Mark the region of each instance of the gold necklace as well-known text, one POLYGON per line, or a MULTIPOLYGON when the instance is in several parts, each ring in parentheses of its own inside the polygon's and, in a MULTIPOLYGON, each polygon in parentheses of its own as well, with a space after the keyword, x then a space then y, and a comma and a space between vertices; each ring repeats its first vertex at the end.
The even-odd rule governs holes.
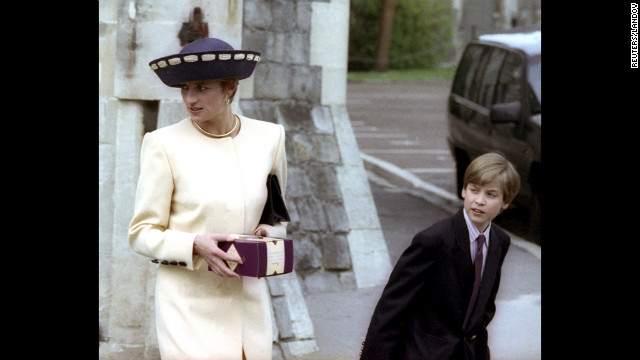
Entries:
POLYGON ((228 132, 224 134, 214 134, 206 131, 199 126, 197 122, 193 122, 200 131, 209 136, 217 138, 220 138, 228 136, 234 132, 240 122, 239 118, 235 113, 234 116, 235 120, 233 128, 228 132))

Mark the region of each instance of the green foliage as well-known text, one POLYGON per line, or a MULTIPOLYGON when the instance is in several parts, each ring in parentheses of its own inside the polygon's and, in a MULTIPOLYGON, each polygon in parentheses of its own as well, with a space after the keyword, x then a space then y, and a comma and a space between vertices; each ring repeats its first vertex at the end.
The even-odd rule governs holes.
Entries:
POLYGON ((350 0, 349 47, 348 53, 349 57, 348 70, 367 70, 371 69, 375 58, 377 38, 378 34, 379 26, 380 11, 382 0, 350 0))
POLYGON ((359 81, 372 82, 381 81, 385 82, 390 81, 404 81, 427 80, 452 80, 456 70, 455 66, 448 65, 442 65, 428 69, 424 68, 416 69, 392 70, 384 72, 379 72, 374 70, 368 71, 349 71, 347 75, 347 81, 359 81))
MULTIPOLYGON (((447 59, 448 53, 452 46, 453 25, 451 5, 449 0, 398 0, 395 11, 389 58, 391 69, 434 68, 447 59)), ((351 0, 350 7, 349 61, 348 66, 349 71, 371 70, 374 66, 378 34, 382 0, 351 0)))

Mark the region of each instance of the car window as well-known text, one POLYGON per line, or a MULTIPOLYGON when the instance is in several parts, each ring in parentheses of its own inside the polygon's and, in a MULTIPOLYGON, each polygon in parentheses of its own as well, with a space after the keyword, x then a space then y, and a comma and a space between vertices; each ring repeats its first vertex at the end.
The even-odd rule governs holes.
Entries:
POLYGON ((506 57, 495 88, 495 95, 492 104, 513 102, 521 100, 520 96, 521 84, 521 79, 523 71, 522 59, 518 54, 512 53, 508 53, 506 57))
POLYGON ((477 103, 486 107, 488 107, 493 104, 495 88, 500 70, 507 53, 505 50, 498 48, 491 48, 490 52, 484 56, 488 56, 488 62, 484 71, 478 90, 477 103))
POLYGON ((541 113, 541 56, 536 56, 529 59, 528 76, 527 76, 530 89, 530 97, 531 109, 532 113, 541 113))
POLYGON ((465 95, 466 98, 474 102, 478 102, 478 98, 481 87, 482 79, 485 69, 489 60, 490 48, 485 46, 484 46, 476 69, 471 76, 470 82, 465 95))
POLYGON ((469 45, 465 51, 459 63, 452 88, 452 93, 468 98, 469 98, 469 90, 477 68, 479 64, 479 60, 484 48, 483 46, 475 45, 469 45))

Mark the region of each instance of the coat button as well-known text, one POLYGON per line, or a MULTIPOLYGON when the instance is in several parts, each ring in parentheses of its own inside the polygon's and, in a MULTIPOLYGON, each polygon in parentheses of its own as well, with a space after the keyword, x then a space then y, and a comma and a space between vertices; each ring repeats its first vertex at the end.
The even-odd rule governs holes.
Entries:
POLYGON ((187 266, 188 265, 184 262, 179 262, 179 265, 185 267, 183 266, 187 266))
POLYGON ((154 263, 158 264, 159 262, 159 260, 155 259, 151 260, 152 263, 154 263))
POLYGON ((171 260, 170 265, 177 265, 177 262, 176 261, 172 261, 171 260))
POLYGON ((163 260, 162 262, 161 260, 161 264, 165 265, 169 264, 169 262, 165 260, 163 260))

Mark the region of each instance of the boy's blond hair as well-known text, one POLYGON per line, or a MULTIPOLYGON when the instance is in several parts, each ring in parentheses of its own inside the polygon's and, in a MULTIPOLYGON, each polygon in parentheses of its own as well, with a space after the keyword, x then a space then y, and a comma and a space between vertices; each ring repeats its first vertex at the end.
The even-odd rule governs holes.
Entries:
POLYGON ((504 203, 511 203, 517 194, 520 188, 520 177, 512 164, 504 157, 497 153, 486 153, 476 158, 470 163, 465 172, 463 180, 463 190, 470 183, 482 186, 489 184, 495 181, 502 190, 504 203))

